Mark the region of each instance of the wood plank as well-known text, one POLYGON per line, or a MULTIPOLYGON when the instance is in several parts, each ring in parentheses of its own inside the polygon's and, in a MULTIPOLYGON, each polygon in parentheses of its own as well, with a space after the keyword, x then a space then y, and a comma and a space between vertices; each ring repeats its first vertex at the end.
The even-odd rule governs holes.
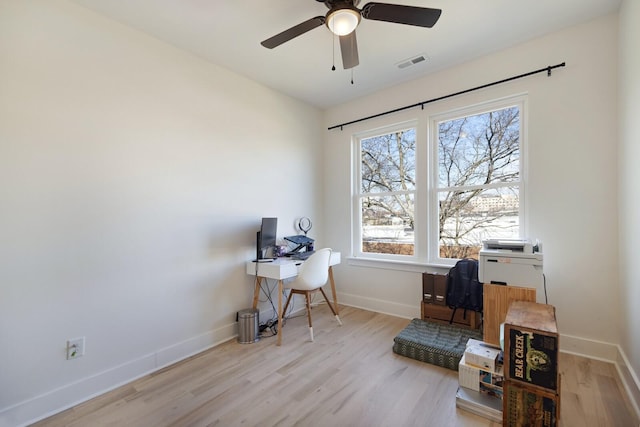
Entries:
POLYGON ((483 284, 483 341, 496 346, 500 346, 500 324, 504 322, 510 305, 513 301, 536 301, 536 289, 516 286, 509 286, 490 284, 483 284))
POLYGON ((523 326, 527 328, 554 334, 558 334, 555 312, 555 307, 551 305, 525 301, 514 301, 509 307, 505 320, 505 324, 523 326))
MULTIPOLYGON (((286 340, 278 347, 275 338, 264 338, 254 344, 238 344, 235 339, 39 422, 34 426, 137 426, 275 426, 311 425, 316 426, 477 426, 496 427, 500 425, 456 407, 455 396, 458 385, 457 372, 397 355, 391 349, 394 337, 408 324, 409 320, 344 306, 340 307, 343 326, 339 326, 326 304, 313 307, 315 342, 309 342, 307 322, 304 314, 286 321, 286 340)), ((639 421, 631 410, 613 365, 576 356, 561 354, 560 367, 563 380, 561 426, 637 426, 639 421)))

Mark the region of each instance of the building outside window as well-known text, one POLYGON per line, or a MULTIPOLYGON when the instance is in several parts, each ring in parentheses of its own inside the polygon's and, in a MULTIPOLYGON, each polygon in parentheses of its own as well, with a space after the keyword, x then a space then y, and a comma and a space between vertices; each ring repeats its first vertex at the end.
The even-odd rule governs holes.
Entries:
POLYGON ((431 229, 435 231, 429 240, 431 260, 436 261, 454 260, 467 257, 476 258, 485 238, 518 238, 521 232, 522 204, 522 153, 523 131, 522 120, 524 101, 506 103, 501 103, 469 109, 461 112, 440 115, 432 119, 432 146, 433 158, 437 163, 431 162, 430 208, 431 216, 431 229))

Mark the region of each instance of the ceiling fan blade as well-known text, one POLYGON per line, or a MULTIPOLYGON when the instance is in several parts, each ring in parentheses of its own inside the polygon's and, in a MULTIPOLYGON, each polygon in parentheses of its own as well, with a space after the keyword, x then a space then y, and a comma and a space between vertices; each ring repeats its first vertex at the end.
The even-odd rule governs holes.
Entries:
POLYGON ((343 65, 343 69, 349 69, 354 67, 359 64, 358 52, 357 46, 356 33, 357 32, 353 31, 349 34, 344 36, 339 36, 343 65))
POLYGON ((324 24, 325 20, 325 16, 317 16, 312 18, 286 30, 276 35, 261 42, 261 45, 267 48, 272 49, 286 42, 311 30, 324 24))
POLYGON ((361 14, 363 18, 367 19, 411 25, 432 28, 438 20, 441 14, 441 9, 436 9, 374 2, 370 2, 363 6, 361 14))

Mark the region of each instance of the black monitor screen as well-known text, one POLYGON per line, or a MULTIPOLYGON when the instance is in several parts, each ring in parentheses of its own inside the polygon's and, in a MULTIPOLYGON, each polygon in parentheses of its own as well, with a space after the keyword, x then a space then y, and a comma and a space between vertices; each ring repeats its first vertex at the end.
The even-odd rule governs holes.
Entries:
POLYGON ((277 218, 262 218, 262 221, 260 233, 260 237, 258 243, 259 254, 259 258, 263 257, 264 252, 266 252, 271 248, 276 247, 277 225, 277 218))

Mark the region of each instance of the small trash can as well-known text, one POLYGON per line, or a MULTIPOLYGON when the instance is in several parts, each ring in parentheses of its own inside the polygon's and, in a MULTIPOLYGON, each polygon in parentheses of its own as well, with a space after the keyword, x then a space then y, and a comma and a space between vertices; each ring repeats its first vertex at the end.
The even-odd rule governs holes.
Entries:
POLYGON ((253 343, 259 340, 259 311, 256 309, 245 309, 238 312, 238 342, 242 344, 253 343))

